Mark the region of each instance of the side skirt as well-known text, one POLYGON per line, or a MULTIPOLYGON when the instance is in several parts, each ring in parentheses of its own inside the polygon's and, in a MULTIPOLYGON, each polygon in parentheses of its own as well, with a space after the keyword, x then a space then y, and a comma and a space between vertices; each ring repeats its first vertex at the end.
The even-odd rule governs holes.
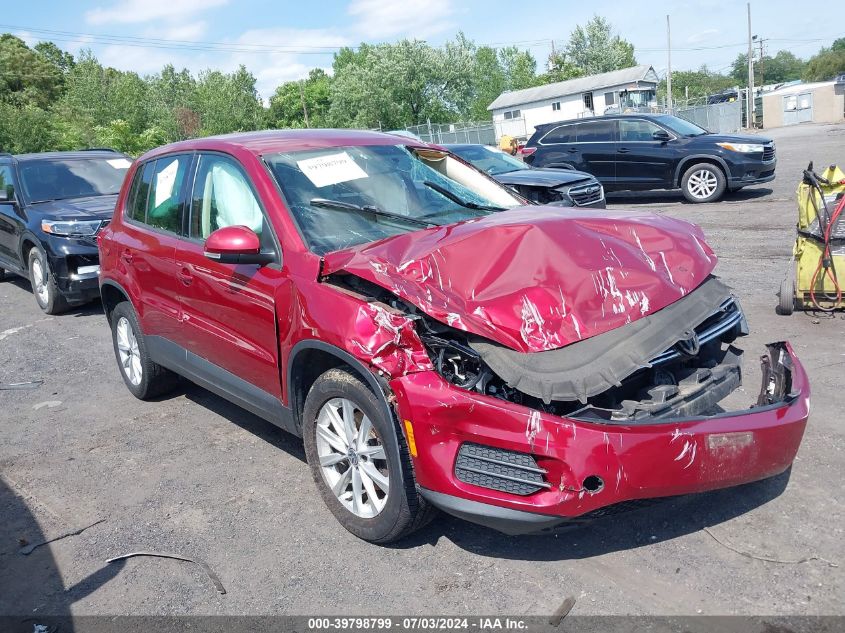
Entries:
POLYGON ((291 409, 283 405, 279 399, 254 385, 165 338, 157 336, 147 336, 145 338, 150 355, 155 362, 185 377, 199 385, 262 418, 297 436, 301 436, 297 426, 291 409))

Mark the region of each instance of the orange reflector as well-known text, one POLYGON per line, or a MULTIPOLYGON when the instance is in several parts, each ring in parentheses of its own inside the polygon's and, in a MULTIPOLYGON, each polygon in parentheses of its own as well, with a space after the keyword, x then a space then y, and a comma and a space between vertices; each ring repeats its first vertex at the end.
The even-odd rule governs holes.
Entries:
POLYGON ((404 424, 409 448, 412 457, 417 457, 418 453, 415 441, 413 428, 410 420, 404 420, 404 424))

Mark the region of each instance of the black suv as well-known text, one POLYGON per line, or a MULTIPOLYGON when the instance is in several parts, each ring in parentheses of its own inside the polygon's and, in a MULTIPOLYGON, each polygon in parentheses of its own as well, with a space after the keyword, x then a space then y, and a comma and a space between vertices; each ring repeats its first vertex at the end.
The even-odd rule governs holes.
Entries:
POLYGON ((608 191, 621 190, 681 189, 690 202, 710 202, 718 200, 726 190, 735 191, 747 186, 772 181, 775 176, 776 159, 773 141, 758 136, 713 134, 692 123, 670 115, 653 115, 632 114, 606 116, 538 125, 522 152, 525 161, 533 167, 575 169, 593 174, 608 191))
POLYGON ((85 150, 74 152, 60 152, 16 155, 0 154, 0 280, 8 271, 30 279, 38 305, 48 314, 57 314, 72 306, 82 304, 99 296, 98 278, 99 264, 96 237, 98 232, 111 218, 122 181, 131 161, 127 156, 112 150, 85 150))

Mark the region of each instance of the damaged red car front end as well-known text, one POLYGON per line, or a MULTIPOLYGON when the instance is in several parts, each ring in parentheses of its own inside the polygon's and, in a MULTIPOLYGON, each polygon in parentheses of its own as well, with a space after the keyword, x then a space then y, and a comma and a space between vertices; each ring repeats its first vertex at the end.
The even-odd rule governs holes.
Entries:
POLYGON ((420 492, 430 503, 452 514, 510 533, 531 532, 608 513, 621 502, 701 492, 776 476, 790 466, 800 445, 810 407, 807 376, 788 343, 772 343, 763 356, 763 382, 759 397, 749 408, 727 412, 719 405, 741 385, 741 350, 732 344, 748 330, 739 302, 712 273, 717 261, 698 227, 679 220, 649 214, 584 212, 539 207, 515 209, 456 224, 407 233, 324 255, 321 282, 364 300, 348 340, 348 351, 381 374, 408 443, 420 492))

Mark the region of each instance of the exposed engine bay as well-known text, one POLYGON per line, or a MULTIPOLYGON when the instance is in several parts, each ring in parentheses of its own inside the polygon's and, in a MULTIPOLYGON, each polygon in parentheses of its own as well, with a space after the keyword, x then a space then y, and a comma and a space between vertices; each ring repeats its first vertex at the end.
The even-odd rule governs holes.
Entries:
MULTIPOLYGON (((740 304, 721 281, 712 276, 680 300, 659 311, 608 332, 557 349, 526 354, 438 322, 379 286, 352 275, 333 275, 331 281, 375 301, 382 302, 414 318, 416 329, 436 370, 451 384, 551 414, 601 423, 629 424, 721 413, 718 404, 742 384, 742 351, 731 344, 749 331, 740 304)), ((777 372, 777 350, 771 347, 768 373, 758 405, 767 404, 766 383, 771 383, 768 395, 770 402, 788 392, 789 385, 776 384, 786 372, 777 372)))

